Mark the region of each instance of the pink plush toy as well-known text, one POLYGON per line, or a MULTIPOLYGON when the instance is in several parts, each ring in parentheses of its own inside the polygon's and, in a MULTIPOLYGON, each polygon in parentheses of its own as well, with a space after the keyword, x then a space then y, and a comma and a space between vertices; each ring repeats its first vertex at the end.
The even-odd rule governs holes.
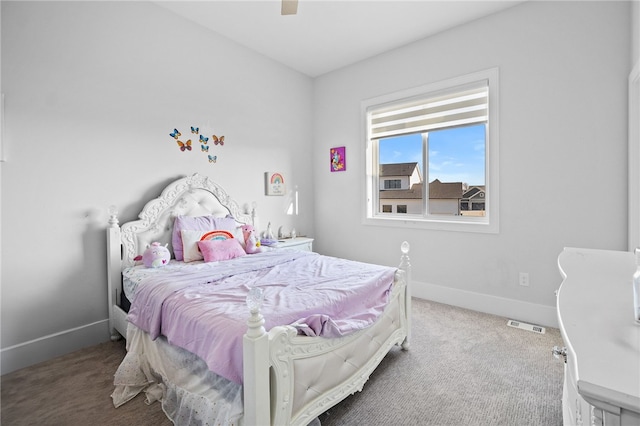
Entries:
POLYGON ((144 265, 148 268, 156 268, 164 266, 168 264, 170 260, 170 253, 168 249, 166 243, 164 247, 158 242, 153 242, 145 251, 142 256, 142 260, 144 265))
POLYGON ((260 240, 257 235, 253 226, 251 225, 244 225, 240 228, 242 229, 245 243, 245 250, 247 254, 252 254, 262 252, 262 249, 261 245, 260 240))

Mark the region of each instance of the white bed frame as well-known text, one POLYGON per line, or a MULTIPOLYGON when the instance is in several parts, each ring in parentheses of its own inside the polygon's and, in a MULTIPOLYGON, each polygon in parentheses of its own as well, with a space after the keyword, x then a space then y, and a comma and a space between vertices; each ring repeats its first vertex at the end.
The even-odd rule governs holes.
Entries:
MULTIPOLYGON (((402 255, 389 303, 382 316, 370 327, 344 337, 331 339, 297 335, 297 330, 290 326, 277 326, 266 332, 263 326, 264 320, 258 308, 252 309, 243 343, 244 367, 244 425, 307 425, 319 415, 356 391, 361 391, 369 376, 393 346, 400 344, 405 351, 409 348, 411 313, 409 245, 405 242, 401 246, 402 255), (319 369, 332 374, 318 374, 319 369)), ((176 180, 167 186, 159 197, 147 203, 136 221, 129 222, 119 227, 116 209, 111 209, 107 235, 109 323, 113 340, 126 336, 127 324, 126 313, 120 306, 122 294, 122 269, 134 265, 134 257, 142 253, 148 244, 155 241, 168 244, 171 251, 171 235, 174 218, 178 215, 198 216, 211 215, 222 217, 230 214, 240 223, 253 223, 253 213, 244 213, 236 201, 232 200, 222 188, 208 177, 196 174, 176 180)))

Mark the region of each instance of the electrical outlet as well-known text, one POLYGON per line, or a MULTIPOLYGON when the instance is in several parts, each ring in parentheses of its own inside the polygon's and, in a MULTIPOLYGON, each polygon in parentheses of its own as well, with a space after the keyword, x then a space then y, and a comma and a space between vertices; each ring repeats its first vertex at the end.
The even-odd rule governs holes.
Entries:
POLYGON ((522 286, 529 286, 529 274, 525 272, 520 272, 519 275, 519 284, 522 286))

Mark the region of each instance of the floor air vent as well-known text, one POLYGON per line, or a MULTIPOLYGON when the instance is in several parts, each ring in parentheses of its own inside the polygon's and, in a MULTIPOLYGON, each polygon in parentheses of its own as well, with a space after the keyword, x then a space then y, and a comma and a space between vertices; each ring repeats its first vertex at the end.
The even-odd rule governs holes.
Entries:
POLYGON ((530 324, 513 320, 508 320, 507 325, 511 327, 517 328, 529 331, 540 334, 545 334, 545 328, 540 326, 530 324))

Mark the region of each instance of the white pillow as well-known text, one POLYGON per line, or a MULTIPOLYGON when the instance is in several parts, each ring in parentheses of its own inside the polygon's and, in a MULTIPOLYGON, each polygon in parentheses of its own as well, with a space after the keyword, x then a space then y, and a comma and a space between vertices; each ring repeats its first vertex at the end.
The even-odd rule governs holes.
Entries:
POLYGON ((210 231, 194 230, 184 230, 180 230, 182 239, 183 247, 183 258, 184 262, 190 262, 204 259, 202 254, 199 248, 197 243, 202 237, 205 234, 210 231))

